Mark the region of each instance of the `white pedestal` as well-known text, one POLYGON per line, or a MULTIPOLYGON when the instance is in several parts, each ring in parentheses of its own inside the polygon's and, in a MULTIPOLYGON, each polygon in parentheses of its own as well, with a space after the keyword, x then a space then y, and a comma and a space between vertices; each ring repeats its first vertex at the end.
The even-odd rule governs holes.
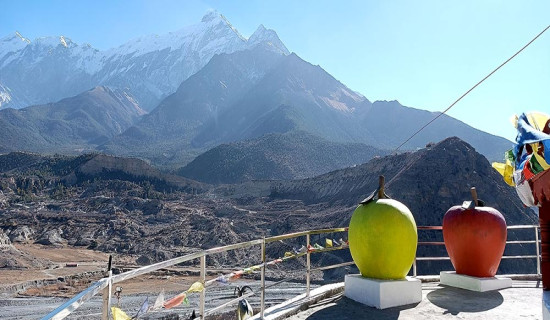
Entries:
POLYGON ((379 309, 383 309, 393 307, 406 305, 420 302, 422 299, 422 288, 420 280, 408 277, 401 280, 382 280, 362 277, 361 275, 345 275, 345 296, 360 303, 379 309))
POLYGON ((498 278, 494 277, 488 278, 480 278, 466 275, 458 274, 453 271, 441 271, 440 274, 440 282, 442 285, 446 285, 479 292, 483 292, 502 289, 508 288, 512 287, 512 279, 508 278, 498 278))
POLYGON ((550 320, 550 291, 543 291, 542 308, 543 320, 550 320))

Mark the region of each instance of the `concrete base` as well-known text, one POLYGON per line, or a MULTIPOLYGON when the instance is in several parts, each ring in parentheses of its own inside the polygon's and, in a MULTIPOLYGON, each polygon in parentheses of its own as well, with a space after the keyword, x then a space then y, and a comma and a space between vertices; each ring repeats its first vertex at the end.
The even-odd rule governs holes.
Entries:
POLYGON ((383 309, 393 307, 406 305, 420 302, 422 299, 422 286, 420 280, 408 277, 401 280, 382 280, 362 277, 362 275, 345 275, 345 296, 360 303, 379 309, 383 309))
POLYGON ((503 289, 512 287, 512 279, 508 278, 498 278, 494 277, 488 278, 481 278, 465 275, 457 274, 453 271, 441 271, 440 274, 440 284, 479 292, 483 292, 503 289))
POLYGON ((550 291, 543 291, 542 308, 543 320, 550 320, 550 291))

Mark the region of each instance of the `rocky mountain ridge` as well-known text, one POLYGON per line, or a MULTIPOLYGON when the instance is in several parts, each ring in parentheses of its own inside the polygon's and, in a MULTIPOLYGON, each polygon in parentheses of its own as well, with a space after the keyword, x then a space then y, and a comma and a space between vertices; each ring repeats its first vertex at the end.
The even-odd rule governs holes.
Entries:
POLYGON ((123 132, 140 118, 145 113, 136 102, 133 96, 126 91, 104 87, 97 87, 78 95, 45 105, 33 106, 22 109, 6 109, 0 110, 0 135, 2 139, 0 143, 0 150, 6 151, 27 151, 49 153, 61 152, 66 153, 75 153, 94 150, 98 145, 123 132))
MULTIPOLYGON (((361 143, 385 150, 392 150, 418 129, 419 125, 433 119, 435 113, 403 106, 396 101, 377 101, 373 103, 363 96, 351 90, 320 67, 312 65, 294 54, 284 55, 264 45, 248 50, 216 56, 201 70, 183 82, 176 92, 165 99, 155 109, 126 131, 99 147, 103 152, 145 158, 158 165, 171 168, 188 163, 200 154, 221 144, 260 138, 265 135, 304 132, 332 142, 345 143, 361 143)), ((408 151, 423 147, 428 143, 456 135, 471 143, 491 160, 500 159, 503 152, 511 147, 511 141, 475 129, 451 117, 444 115, 401 148, 408 151)))
POLYGON ((268 134, 259 138, 255 139, 220 145, 200 155, 184 167, 178 170, 178 174, 188 178, 212 184, 226 183, 236 183, 254 180, 290 180, 311 177, 337 169, 348 167, 364 163, 376 156, 386 155, 388 152, 358 143, 341 143, 331 142, 306 133, 298 131, 284 134, 268 134))
POLYGON ((488 161, 469 144, 455 137, 452 137, 417 151, 376 158, 362 165, 335 171, 309 179, 279 182, 271 186, 271 197, 300 200, 307 204, 324 203, 347 205, 351 206, 358 203, 368 195, 369 191, 377 189, 378 177, 383 174, 386 178, 386 193, 402 202, 410 208, 419 224, 424 225, 441 225, 443 216, 447 209, 470 199, 470 188, 475 187, 486 204, 500 210, 510 224, 536 223, 537 219, 530 210, 520 203, 514 189, 507 186, 498 172, 493 169, 488 161))
MULTIPOLYGON (((79 157, 53 161, 26 154, 13 154, 0 157, 0 164, 6 168, 0 176, 0 189, 3 198, 0 219, 0 227, 7 234, 27 234, 28 241, 37 241, 44 238, 55 239, 59 236, 63 245, 82 246, 108 252, 132 256, 143 263, 162 260, 201 249, 302 230, 346 226, 357 203, 375 189, 380 174, 384 174, 388 182, 387 194, 410 207, 418 225, 441 225, 442 216, 448 208, 469 199, 469 186, 476 186, 482 199, 502 212, 509 225, 535 223, 537 218, 527 209, 523 208, 513 188, 506 185, 484 157, 460 139, 451 138, 419 151, 376 158, 363 165, 336 171, 309 179, 289 181, 261 181, 219 186, 192 184, 185 188, 167 187, 168 183, 150 181, 127 174, 108 173, 88 176, 84 179, 72 181, 62 179, 91 159, 79 157)), ((257 263, 259 257, 252 252, 240 251, 233 255, 220 256, 209 262, 215 265, 237 262, 241 264, 257 263)), ((507 261, 502 264, 502 272, 515 273, 535 267, 532 261, 507 261)), ((297 244, 291 241, 267 249, 270 257, 277 258, 297 244)), ((422 240, 441 241, 441 235, 422 234, 422 240)), ((509 249, 514 253, 529 252, 527 246, 509 249)), ((441 254, 437 248, 420 254, 435 255, 441 254)), ((345 257, 334 255, 331 261, 344 261, 345 257)))

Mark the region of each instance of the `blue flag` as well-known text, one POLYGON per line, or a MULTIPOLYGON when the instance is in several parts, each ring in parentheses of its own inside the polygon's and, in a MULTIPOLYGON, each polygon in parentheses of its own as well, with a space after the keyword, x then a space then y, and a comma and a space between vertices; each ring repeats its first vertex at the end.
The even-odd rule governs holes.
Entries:
POLYGON ((138 317, 146 313, 147 312, 149 307, 148 302, 148 298, 147 296, 145 300, 142 304, 142 305, 136 314, 132 319, 138 319, 138 317))

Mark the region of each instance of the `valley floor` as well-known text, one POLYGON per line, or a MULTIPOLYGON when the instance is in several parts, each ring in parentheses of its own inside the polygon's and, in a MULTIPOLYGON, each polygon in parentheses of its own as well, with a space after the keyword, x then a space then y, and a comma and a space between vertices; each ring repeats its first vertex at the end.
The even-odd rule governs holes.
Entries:
MULTIPOLYGON (((4 270, 0 271, 0 314, 2 319, 24 319, 41 318, 63 303, 88 287, 94 282, 103 277, 108 259, 108 254, 92 250, 70 247, 55 247, 32 244, 16 244, 16 248, 20 251, 53 262, 49 268, 36 268, 4 270)), ((120 303, 120 307, 130 315, 137 312, 146 297, 151 305, 163 289, 167 299, 187 289, 199 277, 199 269, 191 267, 174 268, 134 278, 120 283, 124 291, 119 302, 113 297, 113 305, 120 303)), ((249 279, 241 279, 226 285, 219 284, 208 288, 206 306, 208 310, 234 298, 233 291, 235 286, 249 285, 256 292, 260 292, 260 282, 249 279)), ((270 290, 270 294, 266 299, 266 306, 274 305, 298 295, 305 291, 305 284, 285 282, 270 290)), ((73 312, 67 319, 97 319, 101 312, 102 298, 100 293, 73 312)), ((199 295, 194 294, 189 297, 189 305, 183 304, 175 308, 147 314, 148 320, 177 315, 183 317, 198 309, 199 295)), ((114 259, 114 268, 132 268, 135 257, 117 255, 114 259)), ((221 309, 214 317, 216 319, 233 318, 234 305, 221 309)), ((227 273, 231 271, 209 268, 207 278, 216 277, 218 273, 227 273)), ((259 295, 254 295, 248 299, 255 309, 260 308, 259 295)))

